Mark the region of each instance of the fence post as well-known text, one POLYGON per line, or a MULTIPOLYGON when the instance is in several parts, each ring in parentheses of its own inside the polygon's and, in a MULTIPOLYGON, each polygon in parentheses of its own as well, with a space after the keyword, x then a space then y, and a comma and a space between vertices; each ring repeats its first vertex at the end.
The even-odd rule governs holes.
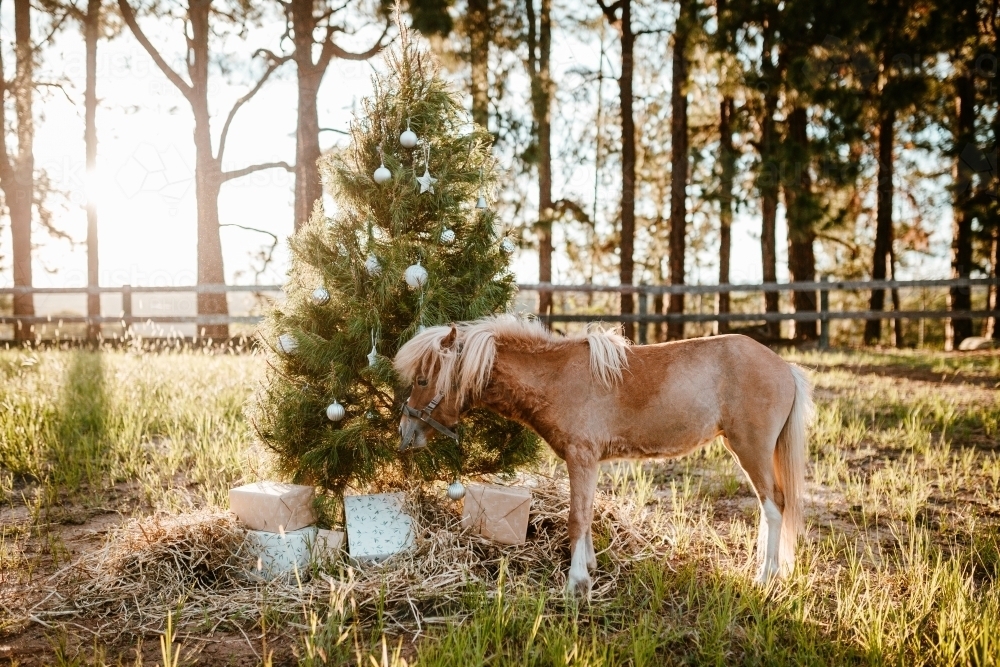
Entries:
MULTIPOLYGON (((829 306, 829 291, 825 286, 820 288, 820 333, 819 348, 826 351, 829 347, 829 320, 828 316, 829 306)), ((823 276, 821 283, 825 283, 829 281, 829 276, 823 276)))
POLYGON ((641 346, 647 344, 647 330, 648 326, 645 317, 647 314, 647 304, 648 294, 644 291, 639 291, 638 298, 638 305, 640 318, 638 324, 638 342, 641 346))
POLYGON ((127 335, 132 322, 132 292, 131 285, 126 284, 122 286, 122 313, 123 337, 127 335))

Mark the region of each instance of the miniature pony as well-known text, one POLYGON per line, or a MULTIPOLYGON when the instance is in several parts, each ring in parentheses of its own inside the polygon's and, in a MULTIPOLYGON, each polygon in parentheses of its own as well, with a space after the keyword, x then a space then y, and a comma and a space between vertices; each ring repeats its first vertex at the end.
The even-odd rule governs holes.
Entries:
POLYGON ((618 334, 593 330, 576 337, 555 337, 538 323, 503 314, 475 321, 427 328, 401 347, 394 360, 395 369, 413 387, 400 422, 401 450, 425 445, 432 428, 452 437, 463 412, 481 406, 531 427, 566 462, 570 483, 569 532, 571 555, 566 591, 588 595, 591 587, 590 570, 597 567, 591 532, 593 506, 601 461, 681 456, 721 436, 753 486, 761 507, 757 581, 761 583, 793 569, 796 539, 801 527, 805 461, 807 453, 806 429, 813 412, 810 383, 800 368, 787 363, 767 347, 739 334, 632 347, 618 334))

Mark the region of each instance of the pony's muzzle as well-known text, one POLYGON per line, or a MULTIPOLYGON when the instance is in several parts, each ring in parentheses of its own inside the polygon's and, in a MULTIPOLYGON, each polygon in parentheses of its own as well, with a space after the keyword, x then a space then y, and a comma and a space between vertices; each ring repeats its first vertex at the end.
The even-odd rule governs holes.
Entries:
POLYGON ((400 421, 399 431, 401 438, 399 451, 403 452, 409 449, 417 449, 426 447, 427 443, 427 439, 422 424, 404 415, 400 421))

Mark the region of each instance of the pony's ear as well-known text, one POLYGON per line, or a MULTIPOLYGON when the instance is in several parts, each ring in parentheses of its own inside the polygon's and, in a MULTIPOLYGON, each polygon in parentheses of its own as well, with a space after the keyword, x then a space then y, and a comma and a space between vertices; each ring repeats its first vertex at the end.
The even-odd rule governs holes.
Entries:
POLYGON ((450 332, 444 337, 442 339, 440 344, 442 349, 451 349, 454 345, 457 338, 457 330, 456 326, 452 322, 450 332))

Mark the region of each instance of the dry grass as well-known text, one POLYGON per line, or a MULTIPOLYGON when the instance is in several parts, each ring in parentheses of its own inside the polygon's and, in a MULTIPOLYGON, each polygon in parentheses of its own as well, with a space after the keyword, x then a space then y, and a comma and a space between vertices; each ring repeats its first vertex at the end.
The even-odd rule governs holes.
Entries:
MULTIPOLYGON (((265 581, 254 575, 255 557, 244 544, 245 531, 229 512, 205 511, 134 518, 112 532, 101 549, 85 554, 50 577, 41 585, 47 594, 20 618, 37 623, 86 621, 92 633, 108 643, 162 633, 169 614, 179 633, 213 632, 224 623, 235 629, 246 625, 250 611, 264 609, 282 619, 294 618, 329 596, 351 600, 355 623, 376 624, 391 633, 421 633, 425 625, 448 617, 450 623, 461 617, 462 602, 471 586, 493 587, 501 568, 520 583, 553 594, 563 587, 568 555, 565 543, 569 485, 564 475, 521 474, 515 482, 533 488, 529 541, 509 548, 461 530, 458 505, 445 499, 439 489, 412 488, 409 494, 409 511, 416 521, 416 547, 381 564, 315 563, 293 578, 265 581)), ((664 516, 634 523, 630 505, 605 492, 597 495, 598 530, 614 538, 603 548, 604 567, 592 593, 595 601, 614 599, 620 578, 639 561, 664 557, 667 552, 664 516)))

